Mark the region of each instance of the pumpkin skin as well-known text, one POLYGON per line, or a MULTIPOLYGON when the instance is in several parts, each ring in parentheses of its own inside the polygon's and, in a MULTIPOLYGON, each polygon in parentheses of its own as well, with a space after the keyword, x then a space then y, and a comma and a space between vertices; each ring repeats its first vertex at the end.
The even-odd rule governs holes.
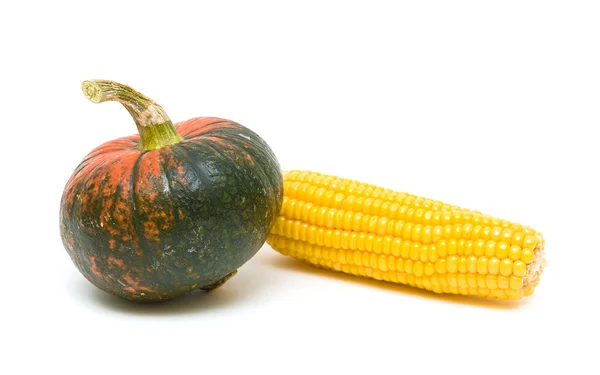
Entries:
POLYGON ((140 135, 133 135, 108 142, 91 151, 76 169, 66 185, 61 201, 60 227, 63 244, 79 271, 92 283, 106 292, 132 300, 143 301, 161 301, 198 289, 210 289, 219 285, 256 254, 263 244, 281 208, 283 193, 283 181, 278 161, 269 146, 256 133, 237 123, 220 118, 202 117, 175 124, 176 131, 184 139, 179 143, 149 151, 139 148, 140 135))

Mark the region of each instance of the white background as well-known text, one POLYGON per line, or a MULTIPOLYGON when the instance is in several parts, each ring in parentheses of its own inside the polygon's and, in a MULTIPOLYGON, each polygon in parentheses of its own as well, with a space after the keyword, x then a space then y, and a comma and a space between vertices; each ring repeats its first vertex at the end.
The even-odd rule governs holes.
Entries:
POLYGON ((600 10, 598 2, 561 1, 325 2, 191 2, 186 6, 167 0, 158 2, 102 1, 90 2, 3 2, 0 6, 1 220, 1 373, 119 374, 182 373, 293 374, 546 373, 551 370, 598 374, 598 308, 600 153, 600 10), (139 305, 118 299, 96 289, 79 274, 61 244, 58 223, 59 202, 65 182, 84 155, 99 143, 135 132, 134 122, 118 104, 93 105, 80 94, 80 81, 92 78, 112 79, 132 86, 162 104, 175 122, 202 115, 230 118, 256 131, 271 145, 284 169, 308 169, 359 180, 444 201, 529 225, 545 233, 548 266, 534 296, 519 303, 498 303, 460 297, 440 296, 404 287, 316 270, 279 255, 266 245, 229 283, 210 295, 196 294, 158 305, 139 305))

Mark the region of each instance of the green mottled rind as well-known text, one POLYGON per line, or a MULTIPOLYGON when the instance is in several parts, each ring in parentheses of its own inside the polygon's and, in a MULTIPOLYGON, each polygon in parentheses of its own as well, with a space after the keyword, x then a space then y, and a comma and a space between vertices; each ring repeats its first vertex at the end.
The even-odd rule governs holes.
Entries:
POLYGON ((281 208, 283 185, 279 164, 268 145, 254 132, 236 123, 216 118, 197 118, 175 125, 183 139, 181 143, 146 152, 139 151, 139 136, 126 137, 106 143, 93 151, 84 159, 67 184, 61 201, 60 228, 64 245, 78 269, 94 285, 114 295, 137 301, 159 301, 169 299, 196 289, 209 288, 242 266, 261 248, 281 208))

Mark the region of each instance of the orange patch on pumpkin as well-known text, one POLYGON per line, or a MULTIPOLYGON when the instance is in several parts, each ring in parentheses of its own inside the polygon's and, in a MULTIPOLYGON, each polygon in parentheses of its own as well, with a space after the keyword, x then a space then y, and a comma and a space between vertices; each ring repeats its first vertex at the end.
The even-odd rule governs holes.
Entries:
MULTIPOLYGON (((95 186, 102 186, 102 193, 97 195, 89 194, 90 199, 101 200, 101 208, 98 220, 102 223, 103 230, 112 237, 109 241, 109 246, 112 250, 116 248, 116 239, 120 239, 125 242, 131 241, 137 238, 134 226, 132 221, 133 209, 130 199, 131 194, 130 185, 134 166, 139 156, 139 150, 124 150, 121 152, 115 152, 102 156, 111 162, 101 166, 99 171, 93 178, 95 186)), ((134 242, 133 246, 137 246, 134 242)))
POLYGON ((133 292, 126 287, 124 289, 131 292, 132 293, 137 293, 138 291, 145 292, 154 292, 154 290, 153 289, 146 286, 140 285, 141 279, 132 277, 128 272, 127 274, 126 274, 122 277, 125 282, 134 290, 133 292))
POLYGON ((194 138, 215 129, 226 128, 234 128, 242 129, 239 125, 229 120, 219 118, 207 117, 199 117, 175 124, 177 130, 185 139, 194 138))
POLYGON ((147 201, 154 202, 158 196, 161 189, 162 183, 161 170, 158 158, 160 152, 152 151, 143 155, 138 168, 138 174, 136 182, 136 194, 141 198, 147 201))
MULTIPOLYGON (((158 242, 160 239, 160 233, 157 224, 153 221, 147 221, 143 223, 144 229, 144 235, 146 239, 151 240, 158 242)), ((157 215, 155 214, 151 214, 151 217, 157 215)))
POLYGON ((93 274, 97 276, 99 278, 104 278, 101 272, 98 270, 95 257, 90 255, 88 258, 91 264, 90 270, 91 270, 93 274))
POLYGON ((107 259, 108 264, 111 266, 115 266, 120 268, 124 268, 124 261, 121 259, 114 258, 113 256, 109 256, 107 259))
POLYGON ((162 172, 161 163, 165 165, 164 169, 182 171, 181 165, 177 165, 170 150, 162 150, 152 151, 143 155, 139 165, 138 175, 135 183, 136 205, 143 235, 146 240, 159 243, 161 235, 160 231, 170 229, 174 224, 175 218, 171 208, 171 203, 170 190, 166 183, 162 172))
POLYGON ((245 154, 245 158, 248 162, 249 160, 250 165, 254 166, 255 163, 254 162, 251 156, 249 156, 251 155, 247 153, 245 154))

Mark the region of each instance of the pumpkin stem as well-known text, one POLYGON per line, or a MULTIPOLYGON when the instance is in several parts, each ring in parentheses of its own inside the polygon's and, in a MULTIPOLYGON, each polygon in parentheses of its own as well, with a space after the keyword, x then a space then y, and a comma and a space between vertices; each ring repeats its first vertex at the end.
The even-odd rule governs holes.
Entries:
POLYGON ((151 99, 127 86, 116 82, 105 80, 87 80, 82 83, 82 90, 85 96, 94 103, 101 103, 107 101, 116 101, 122 104, 132 116, 136 124, 141 140, 140 146, 142 150, 152 150, 175 144, 180 142, 184 139, 177 133, 172 122, 162 107, 151 99))

